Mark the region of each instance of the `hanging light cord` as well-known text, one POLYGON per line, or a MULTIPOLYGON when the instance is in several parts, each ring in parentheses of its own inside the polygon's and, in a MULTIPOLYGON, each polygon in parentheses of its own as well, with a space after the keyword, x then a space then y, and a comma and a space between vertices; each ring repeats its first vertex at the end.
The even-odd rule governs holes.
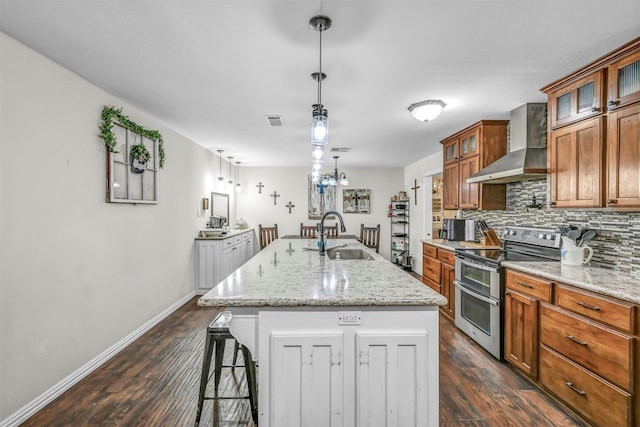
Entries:
POLYGON ((324 30, 321 25, 319 29, 319 64, 318 87, 318 102, 320 111, 322 111, 321 92, 321 86, 323 78, 322 77, 322 33, 324 30))

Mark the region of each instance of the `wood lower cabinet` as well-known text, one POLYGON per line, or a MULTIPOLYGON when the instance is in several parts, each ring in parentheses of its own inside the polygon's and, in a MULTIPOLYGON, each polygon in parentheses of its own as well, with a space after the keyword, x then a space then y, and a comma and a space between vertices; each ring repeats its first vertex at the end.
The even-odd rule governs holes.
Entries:
POLYGON ((607 142, 608 148, 608 177, 607 206, 614 207, 627 207, 640 206, 640 104, 617 110, 609 115, 607 142))
POLYGON ((423 269, 422 274, 424 283, 447 298, 447 305, 440 307, 440 311, 452 320, 455 318, 455 255, 453 250, 449 250, 423 243, 423 269))
POLYGON ((549 157, 548 162, 548 168, 550 187, 550 205, 557 208, 580 207, 602 207, 604 203, 603 183, 604 179, 604 140, 603 133, 604 125, 602 116, 552 131, 550 135, 550 141, 547 151, 549 157))
POLYGON ((536 381, 538 373, 537 357, 538 353, 538 300, 551 301, 552 283, 523 273, 507 270, 506 277, 505 313, 504 332, 504 358, 515 367, 536 381))
POLYGON ((630 426, 632 417, 631 412, 632 399, 630 394, 594 375, 569 359, 543 345, 540 349, 540 384, 549 391, 597 426, 630 426))
POLYGON ((517 271, 507 269, 506 276, 505 329, 505 359, 515 367, 529 376, 545 391, 555 397, 588 423, 597 426, 640 426, 640 372, 637 365, 640 358, 638 325, 640 321, 639 307, 635 304, 517 271))

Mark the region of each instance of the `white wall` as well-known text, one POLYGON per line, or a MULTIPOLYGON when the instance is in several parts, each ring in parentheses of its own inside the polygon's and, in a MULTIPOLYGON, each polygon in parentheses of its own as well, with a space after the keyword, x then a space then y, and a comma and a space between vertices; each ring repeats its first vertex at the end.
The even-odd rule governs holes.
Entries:
MULTIPOLYGON (((290 234, 299 235, 301 221, 309 226, 319 221, 308 219, 308 183, 307 178, 310 168, 262 168, 242 167, 241 172, 241 182, 244 190, 237 194, 237 217, 248 220, 249 226, 257 228, 258 224, 265 226, 277 223, 280 236, 290 234), (295 206, 290 214, 285 206, 290 200, 295 206), (275 191, 280 195, 275 206, 273 197, 268 196, 275 191), (260 195, 256 186, 260 181, 265 185, 260 195)), ((349 178, 349 189, 371 189, 371 214, 346 214, 342 215, 347 229, 346 234, 359 235, 362 222, 367 226, 381 225, 381 233, 380 254, 389 259, 390 255, 390 222, 387 216, 390 197, 403 189, 403 168, 339 168, 349 178)), ((344 187, 338 186, 336 190, 336 210, 342 214, 342 191, 344 187)), ((335 221, 328 221, 324 224, 333 223, 335 221)))
POLYGON ((4 34, 0 33, 0 267, 0 422, 173 304, 194 292, 194 238, 207 219, 198 210, 200 200, 213 190, 218 167, 217 156, 170 130, 160 122, 87 82, 4 34), (160 171, 160 203, 153 206, 105 204, 105 146, 99 135, 100 114, 104 104, 124 107, 123 113, 149 129, 158 129, 164 137, 167 156, 166 167, 160 171))
POLYGON ((404 180, 407 193, 414 197, 414 191, 409 189, 414 186, 414 178, 419 184, 417 204, 411 203, 411 227, 410 232, 413 257, 413 270, 422 274, 422 244, 419 240, 435 238, 430 235, 431 231, 430 227, 431 215, 427 212, 432 202, 431 190, 425 182, 425 177, 429 177, 442 172, 443 168, 442 149, 436 153, 422 159, 405 167, 404 172, 404 180), (426 217, 430 221, 425 221, 426 217))

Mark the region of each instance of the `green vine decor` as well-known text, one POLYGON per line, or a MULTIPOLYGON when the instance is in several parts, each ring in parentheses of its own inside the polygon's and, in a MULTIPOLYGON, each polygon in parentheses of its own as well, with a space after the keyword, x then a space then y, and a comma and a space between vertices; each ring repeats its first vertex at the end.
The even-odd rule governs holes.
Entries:
MULTIPOLYGON (((158 141, 159 166, 163 169, 165 161, 165 153, 163 145, 163 139, 159 131, 155 130, 148 130, 132 121, 128 116, 122 114, 122 108, 104 106, 101 116, 102 120, 100 127, 100 134, 104 141, 108 151, 114 153, 118 153, 117 146, 117 141, 115 136, 112 131, 115 120, 122 126, 149 139, 158 141)), ((152 157, 144 145, 140 144, 136 144, 131 147, 131 154, 140 160, 139 156, 135 154, 140 150, 140 146, 144 151, 140 152, 147 162, 152 157)))
POLYGON ((151 155, 146 147, 142 144, 136 144, 132 145, 130 150, 132 158, 137 159, 141 163, 145 163, 151 159, 151 155))

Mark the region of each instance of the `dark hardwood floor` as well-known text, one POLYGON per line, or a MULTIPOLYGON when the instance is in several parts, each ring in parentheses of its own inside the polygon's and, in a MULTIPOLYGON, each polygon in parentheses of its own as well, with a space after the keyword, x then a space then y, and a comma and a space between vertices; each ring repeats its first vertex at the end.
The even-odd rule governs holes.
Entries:
MULTIPOLYGON (((194 424, 206 326, 214 317, 218 309, 198 307, 194 298, 76 385, 25 422, 22 426, 190 426, 194 424)), ((507 364, 498 361, 485 352, 441 315, 440 324, 440 426, 580 426, 539 391, 514 373, 507 364)), ((213 402, 205 401, 201 426, 253 426, 247 401, 222 401, 215 412, 213 402)), ((232 376, 229 369, 224 371, 223 392, 231 392, 242 378, 232 376)))

